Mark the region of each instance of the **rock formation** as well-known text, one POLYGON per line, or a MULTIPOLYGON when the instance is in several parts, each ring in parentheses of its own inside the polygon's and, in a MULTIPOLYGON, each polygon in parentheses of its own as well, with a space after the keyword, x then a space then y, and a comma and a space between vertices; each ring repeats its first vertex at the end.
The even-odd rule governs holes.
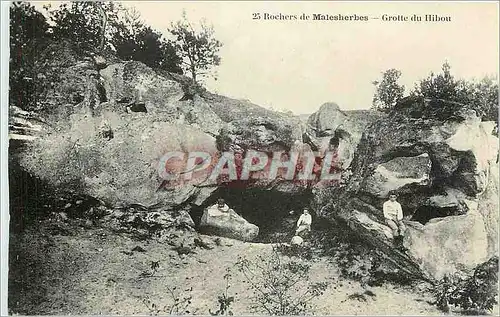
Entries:
MULTIPOLYGON (((79 55, 66 43, 53 43, 40 49, 39 59, 34 61, 37 82, 32 113, 12 106, 9 121, 11 142, 25 142, 11 151, 11 159, 25 171, 59 193, 92 197, 113 209, 126 210, 118 218, 127 223, 135 221, 126 214, 131 205, 141 205, 145 211, 140 217, 150 225, 157 220, 165 225, 176 224, 193 227, 187 212, 195 208, 203 210, 214 197, 221 182, 205 178, 186 181, 166 180, 161 171, 180 174, 187 158, 166 164, 161 158, 168 152, 206 152, 215 156, 224 150, 242 154, 252 149, 268 153, 293 151, 312 153, 334 152, 343 177, 341 184, 311 188, 310 184, 281 179, 261 180, 244 186, 294 195, 312 190, 317 214, 342 220, 358 235, 384 252, 401 271, 413 276, 435 279, 461 268, 472 268, 498 252, 498 137, 493 133, 495 122, 483 122, 467 109, 443 100, 406 100, 390 115, 369 111, 343 111, 335 103, 326 103, 304 123, 297 117, 268 110, 246 101, 219 96, 191 84, 189 78, 152 69, 139 62, 79 55), (405 243, 409 249, 407 255, 393 248, 391 231, 384 223, 381 207, 390 190, 398 193, 408 227, 405 243)), ((259 231, 246 221, 241 228, 225 223, 214 223, 205 215, 202 221, 205 227, 220 228, 224 234, 245 240, 253 240, 259 231)))
MULTIPOLYGON (((28 141, 11 154, 22 169, 62 195, 76 194, 91 197, 106 204, 110 208, 126 208, 134 204, 143 206, 152 212, 170 213, 175 210, 188 210, 192 207, 205 206, 220 184, 207 178, 169 181, 162 178, 162 169, 174 174, 180 174, 187 158, 163 166, 162 156, 170 152, 190 153, 194 151, 205 152, 216 158, 221 151, 245 152, 252 149, 266 152, 289 151, 296 142, 300 143, 303 128, 298 118, 265 109, 249 102, 212 94, 192 84, 189 78, 153 69, 139 62, 79 55, 68 43, 53 43, 44 46, 35 62, 40 84, 36 96, 36 117, 29 112, 11 106, 10 129, 11 140, 28 141)), ((264 190, 275 188, 289 193, 307 189, 273 181, 256 184, 264 190)))
POLYGON ((250 223, 231 209, 224 213, 216 212, 208 207, 203 214, 199 227, 202 232, 212 234, 218 235, 245 241, 251 241, 255 239, 259 232, 259 228, 255 225, 250 223))
MULTIPOLYGON (((377 121, 366 130, 361 139, 351 166, 352 174, 342 198, 333 203, 335 207, 326 212, 335 217, 345 220, 371 243, 390 252, 392 234, 384 224, 381 208, 390 190, 398 193, 408 227, 407 236, 405 242, 409 250, 407 255, 394 255, 402 269, 417 264, 419 268, 412 273, 428 274, 432 278, 441 278, 445 274, 464 268, 470 269, 494 255, 498 249, 498 190, 496 176, 498 169, 498 137, 493 134, 494 123, 481 121, 475 114, 465 109, 457 108, 453 115, 445 119, 438 116, 424 116, 400 111, 377 121)), ((436 103, 444 108, 452 106, 441 100, 413 100, 408 109, 426 109, 426 103, 436 103)))

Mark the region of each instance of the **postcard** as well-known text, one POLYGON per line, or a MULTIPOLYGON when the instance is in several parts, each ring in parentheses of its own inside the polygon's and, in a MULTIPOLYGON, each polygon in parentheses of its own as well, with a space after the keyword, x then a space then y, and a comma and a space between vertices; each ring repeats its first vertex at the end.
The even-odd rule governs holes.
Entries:
POLYGON ((390 315, 498 315, 499 138, 498 133, 499 3, 493 2, 244 1, 29 1, 2 3, 3 30, 2 73, 8 80, 2 86, 2 315, 390 315))

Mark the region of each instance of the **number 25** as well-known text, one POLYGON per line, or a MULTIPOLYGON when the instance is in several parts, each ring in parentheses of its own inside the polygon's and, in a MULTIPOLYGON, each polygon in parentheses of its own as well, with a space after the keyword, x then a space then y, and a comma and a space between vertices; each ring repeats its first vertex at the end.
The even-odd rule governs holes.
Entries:
POLYGON ((253 13, 252 15, 254 20, 259 20, 261 18, 260 13, 253 13))

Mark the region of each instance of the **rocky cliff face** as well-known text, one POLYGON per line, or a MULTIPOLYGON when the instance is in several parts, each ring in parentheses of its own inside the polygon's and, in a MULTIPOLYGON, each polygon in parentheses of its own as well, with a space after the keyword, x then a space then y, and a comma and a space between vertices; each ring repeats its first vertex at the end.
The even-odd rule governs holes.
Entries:
MULTIPOLYGON (((41 87, 36 96, 39 103, 36 126, 29 114, 15 107, 11 108, 11 139, 32 140, 14 154, 22 169, 59 191, 87 195, 114 207, 125 207, 134 204, 167 210, 205 205, 216 190, 219 182, 207 179, 191 181, 166 182, 161 176, 163 154, 175 151, 187 154, 194 151, 205 152, 215 157, 222 151, 243 152, 250 150, 267 152, 288 151, 302 140, 303 126, 298 118, 265 109, 249 102, 212 94, 193 85, 188 78, 152 69, 139 62, 131 61, 127 62, 96 56, 82 56, 65 43, 54 43, 46 46, 36 62, 41 87)), ((288 192, 308 189, 282 186, 272 181, 257 184, 264 190, 275 188, 288 192)), ((174 173, 180 167, 169 165, 174 173)))
MULTIPOLYGON (((409 249, 408 255, 394 254, 402 268, 417 264, 420 270, 434 278, 441 278, 445 274, 464 268, 472 268, 498 252, 498 193, 496 175, 498 168, 498 137, 493 134, 495 122, 483 122, 473 113, 458 109, 453 116, 445 120, 437 117, 411 116, 394 113, 388 117, 379 119, 366 130, 361 139, 351 166, 352 174, 342 198, 334 203, 335 207, 330 210, 332 216, 346 220, 354 229, 361 230, 366 240, 382 248, 390 249, 392 234, 384 224, 381 208, 390 191, 397 192, 409 228, 405 242, 409 249)), ((421 103, 435 102, 447 108, 446 101, 415 100, 414 109, 422 107, 421 103)))

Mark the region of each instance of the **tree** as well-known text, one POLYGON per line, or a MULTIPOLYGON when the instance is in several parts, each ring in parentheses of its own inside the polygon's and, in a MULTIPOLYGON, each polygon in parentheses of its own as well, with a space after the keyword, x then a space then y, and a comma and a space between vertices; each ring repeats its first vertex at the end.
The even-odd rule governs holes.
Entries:
POLYGON ((498 79, 495 77, 488 77, 488 76, 476 82, 469 83, 464 95, 468 97, 470 101, 467 103, 473 104, 476 111, 477 115, 481 117, 483 121, 498 121, 499 112, 499 94, 498 79))
POLYGON ((485 77, 478 81, 476 80, 468 81, 461 79, 456 79, 451 73, 451 66, 446 61, 442 67, 442 73, 436 75, 432 73, 426 78, 417 83, 414 89, 410 94, 412 96, 422 98, 441 99, 458 103, 457 106, 461 105, 476 111, 476 114, 484 120, 498 121, 498 82, 496 78, 490 77, 485 77))
POLYGON ((182 74, 181 59, 178 55, 173 45, 169 42, 162 38, 162 35, 151 28, 141 25, 134 28, 134 32, 127 32, 123 30, 114 38, 114 44, 117 54, 121 59, 128 60, 133 60, 140 61, 153 68, 160 68, 172 72, 182 74))
POLYGON ((66 39, 74 43, 76 47, 86 52, 101 53, 105 50, 115 51, 116 55, 122 59, 140 61, 153 68, 160 68, 171 72, 182 73, 180 66, 180 58, 177 54, 172 44, 163 38, 162 34, 147 26, 141 21, 139 13, 134 9, 130 9, 113 2, 89 2, 73 2, 69 4, 63 4, 56 10, 50 12, 51 19, 55 24, 52 29, 55 39, 66 39))
POLYGON ((177 52, 181 55, 183 68, 186 72, 190 74, 194 82, 197 83, 200 77, 209 76, 211 68, 219 65, 221 60, 218 54, 220 48, 223 44, 214 38, 214 27, 206 25, 202 20, 200 31, 195 31, 192 25, 187 19, 186 15, 184 12, 183 19, 172 25, 169 31, 175 38, 174 46, 177 52))
POLYGON ((459 101, 458 96, 463 93, 464 85, 464 81, 457 81, 451 74, 451 67, 447 61, 442 66, 442 74, 435 75, 432 71, 429 77, 422 80, 417 84, 411 95, 413 96, 454 101, 459 101))
POLYGON ((373 84, 375 85, 376 89, 375 93, 373 97, 372 108, 383 112, 387 112, 393 109, 396 104, 403 96, 405 89, 403 85, 398 84, 398 81, 401 75, 400 71, 396 69, 389 69, 383 73, 382 81, 374 81, 373 84))
POLYGON ((10 45, 9 76, 9 95, 10 103, 18 106, 24 109, 28 109, 33 103, 35 86, 34 79, 35 75, 34 66, 35 54, 37 54, 36 43, 45 40, 48 36, 49 25, 43 15, 39 12, 29 2, 14 2, 10 7, 10 45))
POLYGON ((58 9, 49 12, 50 18, 54 24, 52 28, 53 35, 55 39, 67 39, 73 42, 79 50, 92 52, 101 52, 116 32, 116 31, 109 26, 116 26, 116 23, 111 23, 111 21, 116 21, 119 6, 113 2, 89 1, 75 2, 61 4, 58 9))
POLYGON ((39 12, 28 2, 14 2, 10 8, 10 57, 15 60, 20 60, 23 56, 23 52, 26 47, 30 45, 32 40, 46 37, 49 26, 44 16, 39 12))

